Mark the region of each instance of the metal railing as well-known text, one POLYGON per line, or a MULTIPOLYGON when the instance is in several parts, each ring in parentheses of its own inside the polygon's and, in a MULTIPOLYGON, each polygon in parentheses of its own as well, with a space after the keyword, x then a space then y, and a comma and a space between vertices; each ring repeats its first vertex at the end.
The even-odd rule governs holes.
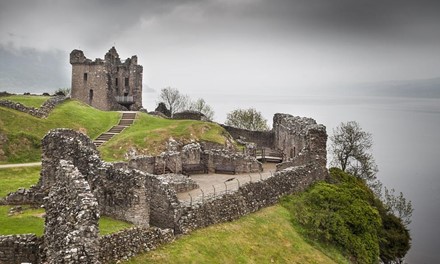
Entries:
POLYGON ((134 97, 132 96, 115 96, 116 101, 119 103, 134 103, 134 97))
POLYGON ((250 183, 258 182, 269 178, 273 176, 273 171, 262 173, 257 174, 259 175, 247 175, 247 177, 242 177, 239 179, 233 176, 229 179, 224 182, 219 184, 213 185, 209 188, 202 188, 191 191, 186 194, 187 195, 186 199, 180 199, 180 203, 189 206, 191 206, 196 203, 202 203, 202 204, 208 200, 211 200, 226 194, 232 193, 237 191, 240 187, 250 183))

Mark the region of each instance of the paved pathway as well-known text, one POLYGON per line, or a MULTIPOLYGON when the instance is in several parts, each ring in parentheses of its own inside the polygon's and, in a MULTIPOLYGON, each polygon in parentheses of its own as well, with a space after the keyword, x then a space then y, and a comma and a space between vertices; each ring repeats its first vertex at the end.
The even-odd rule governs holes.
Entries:
POLYGON ((197 182, 201 186, 197 189, 192 190, 188 192, 178 193, 177 196, 180 201, 184 202, 188 202, 202 199, 207 196, 211 196, 226 192, 227 191, 236 191, 240 185, 242 185, 251 181, 254 182, 259 181, 262 179, 266 179, 272 175, 276 169, 276 163, 263 163, 263 172, 259 173, 252 173, 231 175, 225 174, 209 174, 191 175, 190 178, 197 182))
POLYGON ((31 163, 24 163, 12 164, 8 164, 0 165, 0 169, 4 168, 8 168, 23 167, 40 166, 41 164, 41 162, 35 162, 31 163))

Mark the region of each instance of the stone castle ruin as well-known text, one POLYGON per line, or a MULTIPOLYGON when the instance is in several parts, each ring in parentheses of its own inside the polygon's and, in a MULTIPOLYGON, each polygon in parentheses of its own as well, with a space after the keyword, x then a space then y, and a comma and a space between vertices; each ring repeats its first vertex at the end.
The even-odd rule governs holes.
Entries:
POLYGON ((104 59, 96 59, 93 61, 85 57, 83 51, 79 50, 73 50, 70 54, 70 62, 72 66, 72 76, 71 97, 101 110, 132 110, 134 111, 142 109, 142 77, 143 67, 137 64, 137 56, 133 56, 122 62, 114 46, 106 54, 104 59))
POLYGON ((313 119, 296 117, 284 114, 276 114, 274 118, 274 129, 269 132, 259 132, 231 130, 233 135, 246 135, 246 140, 256 142, 260 145, 278 149, 283 155, 283 162, 277 165, 277 171, 267 178, 242 184, 235 190, 214 196, 189 204, 180 200, 177 194, 178 190, 172 183, 173 174, 164 175, 156 175, 155 169, 158 165, 176 169, 177 174, 187 164, 206 164, 209 170, 213 170, 215 163, 229 163, 240 168, 241 172, 261 171, 261 167, 255 158, 219 150, 201 150, 199 145, 193 143, 183 147, 180 151, 173 150, 156 157, 142 157, 123 164, 102 162, 94 144, 86 135, 67 129, 56 129, 49 132, 43 139, 42 169, 39 183, 28 190, 22 190, 8 195, 3 204, 29 204, 44 205, 46 211, 44 236, 39 238, 34 235, 0 236, 0 263, 109 263, 130 257, 138 253, 154 249, 159 245, 176 239, 177 235, 214 224, 234 220, 265 207, 275 204, 281 196, 304 190, 318 180, 323 180, 327 177, 326 158, 326 146, 327 134, 324 126, 316 123, 313 119), (98 220, 102 214, 132 223, 136 226, 107 236, 99 236, 98 220))

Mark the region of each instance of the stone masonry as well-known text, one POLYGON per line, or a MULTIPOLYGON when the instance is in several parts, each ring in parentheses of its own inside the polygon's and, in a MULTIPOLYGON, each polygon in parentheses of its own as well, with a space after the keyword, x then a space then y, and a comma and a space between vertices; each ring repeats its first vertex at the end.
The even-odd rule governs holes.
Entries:
POLYGON ((142 66, 137 64, 137 56, 133 56, 122 62, 116 50, 113 46, 106 54, 104 59, 97 59, 93 61, 85 57, 83 51, 79 50, 73 50, 70 54, 70 62, 72 65, 72 76, 71 97, 102 110, 140 110, 142 107, 142 74, 143 70, 142 66))
POLYGON ((51 189, 48 196, 45 200, 46 219, 44 237, 45 253, 47 263, 99 263, 99 246, 98 239, 99 229, 98 225, 99 215, 98 203, 92 192, 89 184, 85 177, 70 162, 62 160, 57 168, 56 176, 56 180, 51 189))

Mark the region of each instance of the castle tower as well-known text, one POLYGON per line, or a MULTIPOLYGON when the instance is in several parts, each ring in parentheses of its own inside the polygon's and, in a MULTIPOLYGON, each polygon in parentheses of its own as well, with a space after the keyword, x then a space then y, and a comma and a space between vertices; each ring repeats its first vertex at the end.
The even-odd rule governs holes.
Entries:
POLYGON ((133 56, 122 62, 114 46, 105 55, 104 59, 96 59, 92 61, 86 58, 82 50, 73 50, 70 54, 70 62, 72 66, 72 78, 71 97, 88 104, 98 109, 105 110, 139 110, 142 106, 142 74, 143 70, 142 66, 137 64, 137 56, 133 56))

